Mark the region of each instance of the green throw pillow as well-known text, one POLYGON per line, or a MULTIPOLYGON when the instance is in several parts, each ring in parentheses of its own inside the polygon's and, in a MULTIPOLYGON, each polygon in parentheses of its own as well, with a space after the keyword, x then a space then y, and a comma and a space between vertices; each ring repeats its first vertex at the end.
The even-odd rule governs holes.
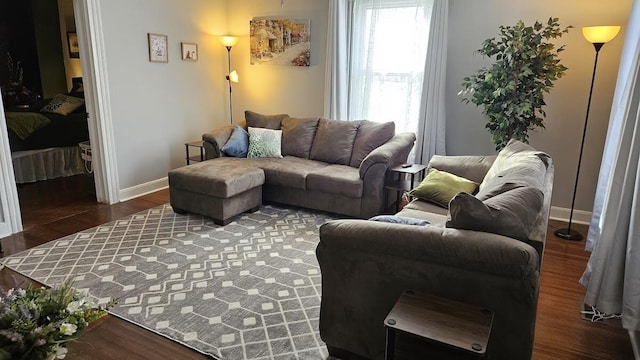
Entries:
POLYGON ((462 192, 470 193, 474 192, 478 184, 465 178, 446 172, 431 168, 423 181, 415 188, 411 190, 409 194, 416 197, 433 203, 445 208, 447 208, 449 202, 457 193, 462 192))
POLYGON ((262 158, 267 157, 278 158, 282 158, 281 151, 281 146, 282 130, 275 130, 260 128, 248 127, 249 139, 249 144, 247 156, 249 158, 262 158))

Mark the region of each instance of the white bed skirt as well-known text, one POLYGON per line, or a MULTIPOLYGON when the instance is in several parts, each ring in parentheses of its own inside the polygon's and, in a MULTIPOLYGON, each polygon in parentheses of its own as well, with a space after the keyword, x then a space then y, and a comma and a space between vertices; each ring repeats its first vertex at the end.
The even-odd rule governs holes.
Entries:
POLYGON ((80 154, 80 148, 77 146, 61 147, 36 150, 21 151, 12 153, 12 158, 16 183, 26 183, 82 174, 85 172, 84 166, 80 154))

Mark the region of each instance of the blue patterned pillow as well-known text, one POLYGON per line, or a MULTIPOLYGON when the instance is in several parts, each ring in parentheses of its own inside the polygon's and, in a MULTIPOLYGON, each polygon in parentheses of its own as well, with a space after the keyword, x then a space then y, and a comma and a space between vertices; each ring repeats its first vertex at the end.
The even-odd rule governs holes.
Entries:
POLYGON ((260 128, 248 127, 249 137, 249 148, 247 156, 249 158, 260 158, 264 157, 281 158, 283 157, 281 153, 281 148, 282 130, 275 130, 260 128))
POLYGON ((228 140, 222 147, 220 150, 229 156, 234 157, 239 157, 246 158, 249 146, 249 134, 240 126, 236 125, 234 129, 232 134, 228 140))

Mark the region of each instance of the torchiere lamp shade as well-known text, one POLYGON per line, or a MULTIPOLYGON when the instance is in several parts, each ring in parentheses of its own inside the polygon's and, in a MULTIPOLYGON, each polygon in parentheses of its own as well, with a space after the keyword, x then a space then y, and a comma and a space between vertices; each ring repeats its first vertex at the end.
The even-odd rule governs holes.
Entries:
POLYGON ((610 41, 617 36, 620 30, 621 26, 591 26, 589 27, 583 27, 582 31, 584 36, 586 40, 592 43, 606 43, 610 41))

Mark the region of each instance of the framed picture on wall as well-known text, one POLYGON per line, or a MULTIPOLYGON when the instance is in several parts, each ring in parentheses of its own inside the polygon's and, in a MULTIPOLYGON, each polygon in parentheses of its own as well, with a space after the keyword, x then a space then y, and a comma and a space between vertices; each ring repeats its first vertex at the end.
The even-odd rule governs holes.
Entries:
POLYGON ((182 60, 189 61, 197 61, 198 59, 198 51, 197 44, 193 43, 189 43, 183 42, 181 44, 182 60))
POLYGON ((148 33, 149 59, 149 61, 154 62, 168 62, 168 54, 167 50, 168 46, 168 39, 167 35, 148 33))
POLYGON ((67 32, 68 47, 69 53, 69 57, 72 58, 79 58, 79 48, 77 34, 76 32, 67 32))

